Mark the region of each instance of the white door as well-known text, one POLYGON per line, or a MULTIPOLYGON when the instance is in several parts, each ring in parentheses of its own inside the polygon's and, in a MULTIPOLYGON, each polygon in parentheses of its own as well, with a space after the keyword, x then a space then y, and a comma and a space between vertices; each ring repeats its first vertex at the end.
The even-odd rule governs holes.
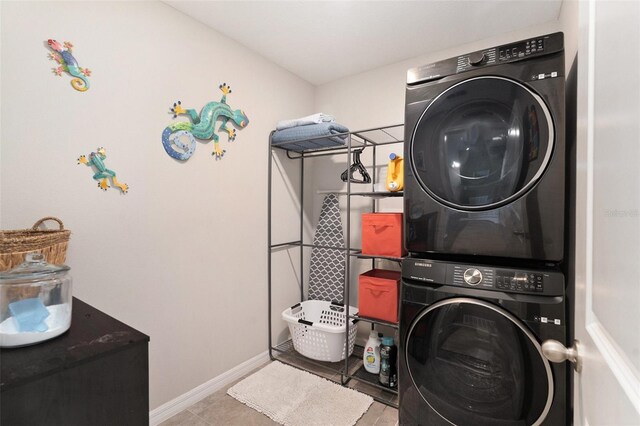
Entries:
POLYGON ((574 415, 575 425, 640 425, 640 276, 638 272, 640 258, 640 1, 598 1, 590 0, 580 3, 580 37, 578 59, 577 160, 576 255, 576 337, 580 342, 580 354, 583 363, 582 374, 575 374, 574 415))

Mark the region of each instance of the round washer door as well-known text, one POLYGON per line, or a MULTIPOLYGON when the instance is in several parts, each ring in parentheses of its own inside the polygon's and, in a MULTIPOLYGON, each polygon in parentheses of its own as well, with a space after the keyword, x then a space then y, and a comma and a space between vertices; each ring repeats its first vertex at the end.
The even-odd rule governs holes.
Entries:
POLYGON ((551 158, 554 142, 554 128, 550 112, 541 97, 522 84, 507 78, 492 76, 485 76, 465 80, 450 87, 435 98, 423 112, 413 132, 410 143, 410 164, 421 188, 442 204, 461 210, 485 210, 499 207, 517 199, 532 187, 542 176, 551 158))
POLYGON ((498 426, 503 425, 539 425, 545 418, 551 406, 554 391, 552 372, 548 361, 543 357, 540 345, 535 337, 525 325, 510 313, 498 306, 481 300, 468 298, 453 298, 440 301, 424 309, 411 324, 407 336, 405 350, 405 360, 411 381, 425 402, 444 419, 454 425, 498 426))

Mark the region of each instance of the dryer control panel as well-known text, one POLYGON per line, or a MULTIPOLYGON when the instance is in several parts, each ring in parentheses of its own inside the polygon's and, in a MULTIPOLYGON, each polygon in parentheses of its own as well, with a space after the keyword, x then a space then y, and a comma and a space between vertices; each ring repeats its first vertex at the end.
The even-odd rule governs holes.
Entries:
POLYGON ((407 280, 444 285, 472 288, 494 291, 510 292, 524 294, 549 295, 564 295, 564 276, 561 272, 543 270, 519 269, 462 264, 413 258, 405 258, 403 262, 402 278, 407 280))
POLYGON ((563 33, 560 32, 523 40, 508 44, 489 48, 465 54, 452 58, 410 69, 407 74, 407 84, 412 85, 434 80, 475 69, 524 60, 534 57, 555 53, 563 50, 563 33))
POLYGON ((512 59, 524 58, 533 55, 543 53, 545 52, 545 37, 538 37, 527 40, 499 47, 498 49, 500 62, 508 61, 512 59))

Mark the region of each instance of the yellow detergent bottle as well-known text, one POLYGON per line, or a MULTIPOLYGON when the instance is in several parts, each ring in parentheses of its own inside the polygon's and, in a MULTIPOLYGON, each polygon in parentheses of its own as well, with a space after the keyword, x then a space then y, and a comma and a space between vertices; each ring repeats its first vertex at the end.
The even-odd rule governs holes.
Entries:
POLYGON ((388 191, 394 192, 403 190, 404 184, 403 174, 404 164, 403 158, 399 156, 392 152, 389 157, 390 159, 388 167, 386 183, 386 187, 388 191))

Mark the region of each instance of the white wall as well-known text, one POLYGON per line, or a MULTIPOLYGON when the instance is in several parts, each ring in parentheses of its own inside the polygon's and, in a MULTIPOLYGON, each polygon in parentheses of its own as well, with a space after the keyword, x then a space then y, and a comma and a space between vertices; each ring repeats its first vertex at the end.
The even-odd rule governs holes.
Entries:
MULTIPOLYGON (((267 136, 278 119, 312 113, 314 87, 170 7, 158 2, 2 2, 1 102, 0 225, 4 230, 28 227, 40 217, 52 215, 62 218, 72 234, 68 257, 74 279, 74 295, 151 336, 150 351, 151 410, 266 350, 266 216, 267 136), (224 133, 220 137, 227 156, 220 162, 212 159, 213 142, 199 143, 194 156, 183 165, 170 158, 161 146, 161 131, 173 120, 167 109, 176 100, 199 110, 206 102, 220 100, 219 84, 226 82, 233 88, 227 103, 246 112, 251 122, 230 145, 224 133), (44 42, 49 38, 72 41, 79 65, 92 69, 91 88, 84 94, 71 89, 69 75, 53 76, 44 42), (116 189, 98 190, 90 168, 76 164, 76 158, 101 146, 107 149, 106 165, 131 187, 129 194, 121 196, 116 189)), ((285 220, 296 197, 287 197, 277 204, 285 220)), ((276 174, 275 185, 279 188, 287 184, 276 174)))
POLYGON ((579 9, 579 0, 564 0, 561 9, 559 17, 559 21, 561 29, 564 33, 565 53, 566 61, 565 65, 567 77, 576 57, 578 49, 579 29, 579 21, 578 17, 579 9))

